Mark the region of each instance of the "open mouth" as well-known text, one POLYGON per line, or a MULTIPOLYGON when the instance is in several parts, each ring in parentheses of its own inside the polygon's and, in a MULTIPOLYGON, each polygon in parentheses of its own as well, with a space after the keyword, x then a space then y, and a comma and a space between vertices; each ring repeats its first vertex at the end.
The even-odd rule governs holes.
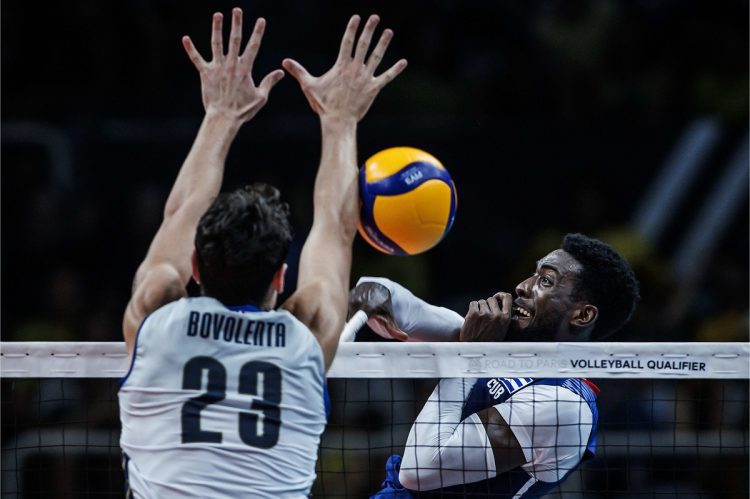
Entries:
POLYGON ((511 315, 511 319, 522 320, 527 320, 532 317, 532 313, 528 310, 518 305, 513 305, 511 315))

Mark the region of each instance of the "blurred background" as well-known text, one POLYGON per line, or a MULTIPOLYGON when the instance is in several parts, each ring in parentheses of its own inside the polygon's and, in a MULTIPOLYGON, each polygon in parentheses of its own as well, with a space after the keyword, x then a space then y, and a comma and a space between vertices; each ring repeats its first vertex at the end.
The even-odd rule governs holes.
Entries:
MULTIPOLYGON (((546 0, 522 2, 239 2, 248 17, 265 16, 269 24, 254 74, 260 78, 291 55, 319 75, 333 63, 348 16, 378 12, 396 34, 382 67, 406 56, 410 67, 379 96, 359 130, 359 160, 389 146, 410 145, 430 151, 446 165, 458 186, 459 206, 453 230, 439 246, 420 257, 389 259, 357 240, 354 273, 393 276, 427 299, 464 312, 470 300, 513 289, 540 256, 557 247, 564 232, 579 231, 606 239, 631 259, 643 284, 643 302, 632 326, 618 340, 726 340, 747 338, 748 270, 747 128, 748 124, 748 2, 546 0)), ((39 6, 19 1, 2 2, 2 334, 4 340, 120 340, 120 315, 129 296, 131 278, 160 222, 163 203, 202 119, 199 80, 179 41, 187 33, 207 55, 212 11, 228 12, 236 2, 135 1, 93 2, 75 1, 39 6)), ((225 190, 259 179, 278 185, 291 204, 297 233, 291 268, 311 223, 311 185, 319 158, 319 126, 294 80, 289 76, 275 88, 268 105, 242 130, 229 156, 225 190)))
MULTIPOLYGON (((2 317, 2 341, 120 341, 120 318, 129 295, 132 276, 160 222, 164 201, 202 119, 199 78, 183 51, 179 38, 189 33, 204 56, 208 54, 211 12, 243 6, 246 20, 263 15, 269 23, 254 73, 258 80, 289 55, 317 75, 332 65, 349 15, 378 13, 395 34, 382 68, 405 56, 409 68, 382 92, 359 129, 359 161, 384 148, 402 144, 422 148, 437 156, 453 175, 460 199, 452 232, 428 254, 406 258, 386 257, 357 239, 353 275, 383 275, 399 281, 427 300, 464 313, 469 301, 512 289, 533 270, 535 260, 557 247, 564 232, 583 232, 610 242, 631 260, 642 285, 642 302, 631 324, 613 341, 747 341, 748 335, 748 5, 747 1, 601 0, 350 2, 143 1, 39 3, 10 0, 2 3, 2 317)), ((291 204, 296 236, 289 262, 292 292, 297 257, 311 222, 311 187, 319 157, 319 124, 291 76, 273 90, 268 105, 241 132, 228 158, 225 190, 259 179, 277 185, 291 204)), ((116 407, 98 411, 102 426, 117 424, 116 407)))

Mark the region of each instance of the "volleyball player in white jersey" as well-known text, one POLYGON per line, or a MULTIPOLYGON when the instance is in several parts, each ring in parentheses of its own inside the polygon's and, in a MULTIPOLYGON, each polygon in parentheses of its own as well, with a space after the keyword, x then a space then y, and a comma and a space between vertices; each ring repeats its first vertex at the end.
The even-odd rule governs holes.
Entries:
POLYGON ((203 60, 187 36, 182 43, 200 74, 205 117, 190 152, 179 173, 165 206, 164 219, 135 277, 132 296, 124 314, 123 332, 133 362, 119 392, 122 429, 121 440, 129 497, 300 497, 308 494, 314 479, 318 442, 326 421, 324 375, 334 355, 345 317, 353 241, 357 219, 356 127, 381 89, 407 66, 403 59, 377 77, 375 71, 393 34, 385 29, 369 58, 365 58, 379 18, 370 16, 355 46, 360 18, 354 15, 348 23, 334 67, 320 77, 312 77, 299 63, 287 58, 282 66, 298 81, 311 106, 321 119, 322 155, 314 189, 314 220, 300 259, 297 291, 276 311, 277 295, 283 291, 286 255, 291 239, 287 206, 273 187, 256 185, 218 196, 228 149, 241 125, 251 119, 267 101, 270 90, 283 76, 283 70, 272 71, 256 86, 250 74, 266 24, 259 18, 247 45, 241 50, 242 11, 234 8, 228 47, 224 54, 221 13, 213 15, 212 60, 203 60), (186 298, 185 287, 191 276, 202 285, 203 297, 186 298))
MULTIPOLYGON (((514 499, 540 497, 555 488, 578 466, 595 453, 598 414, 596 403, 598 388, 587 380, 564 378, 547 379, 494 377, 470 379, 444 379, 438 384, 414 422, 405 445, 403 457, 392 455, 387 464, 385 481, 374 499, 424 497, 486 497, 514 499)), ((607 244, 580 234, 569 234, 563 239, 561 247, 539 260, 534 274, 516 286, 516 299, 509 293, 500 292, 490 298, 471 302, 465 318, 448 309, 431 305, 414 296, 406 289, 387 279, 363 278, 351 293, 350 307, 368 312, 370 326, 382 336, 407 341, 586 341, 597 340, 618 329, 629 319, 639 298, 638 284, 627 262, 607 244)))

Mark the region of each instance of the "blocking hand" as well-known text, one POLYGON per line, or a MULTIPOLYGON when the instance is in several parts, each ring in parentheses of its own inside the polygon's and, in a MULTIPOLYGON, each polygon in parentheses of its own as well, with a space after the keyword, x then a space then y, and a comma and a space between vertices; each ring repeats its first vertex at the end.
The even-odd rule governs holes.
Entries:
POLYGON ((187 35, 182 38, 183 45, 190 59, 200 74, 203 104, 207 114, 216 112, 233 117, 243 122, 250 120, 263 106, 267 101, 271 88, 284 76, 284 72, 280 69, 271 72, 262 79, 259 85, 255 85, 251 74, 253 64, 260 46, 266 24, 263 18, 257 19, 253 32, 242 53, 240 54, 242 34, 242 9, 234 8, 232 14, 232 23, 228 51, 224 54, 222 29, 223 17, 221 13, 214 13, 211 41, 212 57, 210 62, 205 61, 195 48, 191 39, 187 35))
POLYGON ((356 311, 361 310, 367 314, 368 318, 368 326, 379 335, 387 339, 397 339, 403 341, 408 340, 408 335, 399 328, 395 323, 392 310, 391 295, 387 287, 375 282, 362 282, 352 289, 349 296, 349 308, 348 317, 351 317, 356 311))
POLYGON ((342 40, 337 60, 331 69, 319 77, 311 76, 301 64, 292 59, 285 59, 282 65, 299 83, 313 110, 322 117, 328 117, 361 120, 369 109, 380 90, 397 76, 408 64, 404 58, 400 60, 378 77, 374 74, 393 36, 393 32, 389 29, 384 30, 371 55, 365 60, 379 17, 375 15, 370 16, 360 36, 353 56, 352 52, 361 17, 356 15, 350 19, 342 40))
POLYGON ((470 302, 469 309, 459 335, 460 341, 475 342, 488 342, 503 341, 510 325, 513 300, 510 293, 500 292, 486 299, 470 302))

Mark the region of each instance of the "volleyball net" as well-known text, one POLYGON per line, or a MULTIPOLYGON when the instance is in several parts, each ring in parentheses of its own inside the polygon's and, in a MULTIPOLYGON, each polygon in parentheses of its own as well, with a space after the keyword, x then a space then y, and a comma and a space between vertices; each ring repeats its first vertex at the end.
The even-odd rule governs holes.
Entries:
MULTIPOLYGON (((515 389, 531 382, 540 390, 543 380, 588 378, 599 388, 595 457, 573 471, 548 497, 662 497, 691 498, 748 497, 750 459, 749 414, 750 343, 427 343, 358 342, 342 344, 327 377, 331 406, 328 426, 321 439, 314 497, 366 497, 378 491, 385 475, 385 463, 391 454, 403 455, 410 432, 440 378, 495 380, 496 392, 515 389)), ((122 497, 124 482, 120 465, 118 400, 118 380, 129 368, 123 343, 0 343, 2 450, 1 497, 122 497)))

